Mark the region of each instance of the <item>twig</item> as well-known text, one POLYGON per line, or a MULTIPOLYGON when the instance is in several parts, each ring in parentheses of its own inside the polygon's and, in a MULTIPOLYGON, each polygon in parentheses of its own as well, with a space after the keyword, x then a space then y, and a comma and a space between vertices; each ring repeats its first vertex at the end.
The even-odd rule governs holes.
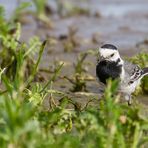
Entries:
POLYGON ((48 81, 40 92, 41 94, 44 90, 45 91, 46 88, 53 82, 54 82, 57 77, 57 76, 59 73, 64 63, 62 63, 62 64, 58 66, 58 67, 55 71, 55 73, 49 81, 48 81))
POLYGON ((45 48, 45 46, 47 42, 46 39, 42 44, 40 48, 39 55, 39 56, 36 63, 34 68, 33 69, 32 73, 27 82, 27 87, 33 79, 37 71, 39 64, 41 60, 42 55, 45 48))
POLYGON ((95 98, 91 99, 90 99, 81 110, 82 111, 86 109, 89 103, 93 101, 94 99, 95 98))

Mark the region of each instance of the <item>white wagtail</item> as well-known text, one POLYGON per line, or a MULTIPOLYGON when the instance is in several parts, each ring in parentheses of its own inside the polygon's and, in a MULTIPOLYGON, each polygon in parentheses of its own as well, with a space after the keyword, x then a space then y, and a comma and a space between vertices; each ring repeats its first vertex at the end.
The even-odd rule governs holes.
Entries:
POLYGON ((123 60, 120 56, 118 49, 114 45, 108 44, 104 44, 99 50, 100 59, 99 59, 97 64, 96 67, 96 75, 100 82, 106 84, 106 80, 109 78, 115 79, 119 79, 120 80, 119 87, 119 91, 125 96, 125 100, 128 101, 128 104, 131 104, 131 94, 135 91, 136 87, 140 84, 140 80, 146 75, 148 75, 148 67, 141 69, 139 66, 123 60))

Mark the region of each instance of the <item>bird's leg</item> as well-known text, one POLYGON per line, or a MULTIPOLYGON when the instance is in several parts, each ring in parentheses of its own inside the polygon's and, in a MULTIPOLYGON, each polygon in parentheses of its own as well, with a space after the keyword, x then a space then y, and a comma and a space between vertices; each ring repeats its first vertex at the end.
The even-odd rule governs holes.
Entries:
POLYGON ((131 96, 128 102, 129 107, 132 103, 132 101, 131 96))
POLYGON ((127 95, 126 94, 125 99, 128 103, 128 105, 131 105, 132 104, 132 100, 131 95, 127 95))

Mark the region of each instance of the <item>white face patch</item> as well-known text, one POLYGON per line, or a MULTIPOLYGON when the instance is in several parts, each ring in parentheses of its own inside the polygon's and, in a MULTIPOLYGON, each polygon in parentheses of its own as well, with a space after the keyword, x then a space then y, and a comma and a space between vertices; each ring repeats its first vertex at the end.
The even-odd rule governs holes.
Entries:
MULTIPOLYGON (((119 58, 121 61, 122 62, 122 60, 119 54, 118 50, 107 49, 101 48, 99 50, 100 56, 101 58, 111 61, 117 61, 119 58)), ((120 63, 120 62, 119 61, 119 63, 120 63)), ((123 63, 121 63, 121 64, 122 64, 123 63)))

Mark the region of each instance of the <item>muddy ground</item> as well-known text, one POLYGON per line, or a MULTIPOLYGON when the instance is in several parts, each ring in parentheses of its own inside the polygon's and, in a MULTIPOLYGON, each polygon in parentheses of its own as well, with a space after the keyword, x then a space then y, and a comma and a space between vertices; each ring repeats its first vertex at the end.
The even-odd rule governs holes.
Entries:
MULTIPOLYGON (((48 2, 50 9, 51 7, 52 14, 49 14, 50 22, 46 23, 40 22, 34 17, 30 15, 23 15, 21 19, 22 25, 23 23, 22 30, 21 41, 27 41, 35 35, 38 36, 43 40, 48 39, 49 42, 44 53, 40 67, 45 77, 46 82, 50 76, 50 71, 54 68, 54 64, 60 62, 65 62, 63 69, 62 67, 61 75, 61 79, 57 80, 53 87, 64 92, 67 92, 83 104, 91 95, 100 96, 100 86, 97 82, 95 76, 95 72, 96 56, 90 55, 86 58, 84 66, 88 77, 90 81, 87 81, 87 93, 84 94, 80 93, 70 93, 70 89, 72 88, 72 84, 67 80, 62 78, 64 76, 72 78, 74 73, 74 63, 76 63, 78 55, 82 52, 84 52, 90 49, 96 51, 98 47, 105 43, 111 43, 117 46, 120 52, 123 57, 130 57, 143 51, 148 52, 148 42, 146 42, 148 39, 148 0, 80 0, 72 0, 68 1, 71 5, 85 10, 85 12, 77 14, 73 14, 67 15, 69 12, 62 11, 62 14, 58 13, 58 9, 55 1, 49 1, 48 2)), ((13 4, 11 0, 0 0, 0 4, 5 6, 6 10, 6 15, 9 19, 13 11, 18 5, 18 1, 13 0, 13 4)), ((148 105, 148 96, 138 96, 138 100, 142 103, 148 105)))

